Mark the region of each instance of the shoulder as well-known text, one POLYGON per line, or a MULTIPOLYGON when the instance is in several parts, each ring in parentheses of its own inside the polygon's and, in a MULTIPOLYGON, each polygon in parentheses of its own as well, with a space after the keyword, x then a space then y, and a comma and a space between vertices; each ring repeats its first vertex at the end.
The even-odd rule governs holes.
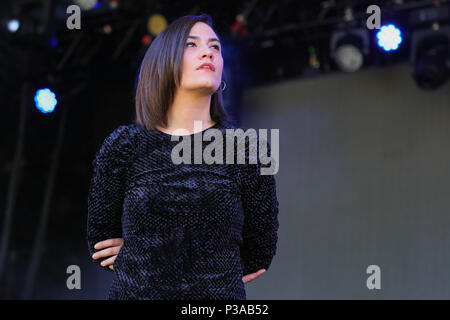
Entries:
POLYGON ((112 164, 117 167, 125 165, 133 154, 137 146, 139 137, 139 131, 141 130, 137 124, 129 124, 127 125, 120 125, 113 130, 107 135, 99 149, 96 153, 94 160, 95 165, 100 165, 104 163, 112 164))
POLYGON ((245 153, 245 157, 248 162, 255 164, 259 160, 257 156, 259 150, 262 149, 264 153, 266 149, 270 156, 271 148, 268 139, 268 133, 266 129, 261 129, 242 126, 238 126, 233 124, 231 124, 226 128, 231 130, 226 130, 227 135, 227 139, 231 139, 235 141, 235 148, 237 148, 239 152, 245 153))
POLYGON ((142 139, 142 134, 145 129, 139 125, 134 123, 130 124, 117 126, 112 132, 111 131, 103 141, 103 147, 112 147, 115 149, 119 149, 136 148, 138 144, 140 139, 142 139))
POLYGON ((135 124, 129 124, 127 125, 121 125, 117 127, 111 132, 108 135, 105 140, 105 142, 115 144, 123 144, 132 142, 136 139, 138 134, 141 129, 139 125, 135 124))

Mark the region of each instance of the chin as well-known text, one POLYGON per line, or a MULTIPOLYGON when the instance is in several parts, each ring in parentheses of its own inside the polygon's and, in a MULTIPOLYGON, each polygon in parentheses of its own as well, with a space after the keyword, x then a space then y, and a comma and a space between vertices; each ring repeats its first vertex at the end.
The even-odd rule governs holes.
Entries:
POLYGON ((210 83, 212 84, 204 84, 196 86, 193 88, 191 88, 195 90, 210 91, 212 93, 217 90, 220 86, 221 85, 217 86, 216 84, 210 83))

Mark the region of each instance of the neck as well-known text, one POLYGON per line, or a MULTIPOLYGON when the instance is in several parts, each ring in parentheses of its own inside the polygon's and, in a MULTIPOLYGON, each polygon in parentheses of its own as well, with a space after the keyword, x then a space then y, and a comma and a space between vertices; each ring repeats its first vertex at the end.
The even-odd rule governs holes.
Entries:
POLYGON ((190 91, 177 90, 172 104, 169 108, 167 114, 167 127, 163 129, 170 132, 175 129, 179 128, 183 128, 187 130, 191 133, 194 133, 194 121, 201 121, 202 127, 201 131, 215 124, 210 115, 211 93, 203 94, 190 91))

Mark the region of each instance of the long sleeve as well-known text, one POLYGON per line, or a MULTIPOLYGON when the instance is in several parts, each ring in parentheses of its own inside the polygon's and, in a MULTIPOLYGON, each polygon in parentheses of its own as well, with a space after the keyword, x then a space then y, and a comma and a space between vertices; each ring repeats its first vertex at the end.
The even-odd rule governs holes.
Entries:
MULTIPOLYGON (((133 150, 133 146, 130 139, 128 126, 120 126, 107 136, 99 150, 96 154, 92 163, 93 172, 89 189, 88 200, 87 235, 88 248, 91 256, 97 251, 94 246, 97 242, 111 238, 117 238, 122 237, 122 209, 124 197, 124 182, 125 174, 129 160, 133 150)), ((109 271, 112 271, 107 267, 100 266, 101 259, 95 260, 91 258, 97 265, 109 271)))
MULTIPOLYGON (((243 259, 243 274, 245 275, 256 272, 260 269, 268 269, 276 253, 278 236, 277 234, 279 226, 278 217, 278 202, 276 192, 276 183, 274 175, 262 175, 260 170, 262 165, 258 159, 256 164, 251 164, 247 162, 243 167, 241 175, 242 186, 241 197, 244 211, 243 244, 241 250, 241 256, 243 259)), ((271 147, 265 140, 261 140, 258 144, 267 144, 268 157, 270 157, 271 147)), ((246 160, 250 160, 250 155, 246 160)))

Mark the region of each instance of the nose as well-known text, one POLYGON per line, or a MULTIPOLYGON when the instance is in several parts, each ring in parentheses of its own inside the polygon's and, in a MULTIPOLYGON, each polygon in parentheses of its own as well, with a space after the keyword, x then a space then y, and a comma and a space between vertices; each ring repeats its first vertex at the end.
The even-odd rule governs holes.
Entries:
POLYGON ((205 58, 205 57, 211 59, 212 61, 214 56, 212 50, 209 48, 207 48, 207 49, 201 52, 201 57, 202 59, 205 58))

